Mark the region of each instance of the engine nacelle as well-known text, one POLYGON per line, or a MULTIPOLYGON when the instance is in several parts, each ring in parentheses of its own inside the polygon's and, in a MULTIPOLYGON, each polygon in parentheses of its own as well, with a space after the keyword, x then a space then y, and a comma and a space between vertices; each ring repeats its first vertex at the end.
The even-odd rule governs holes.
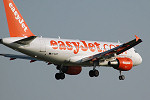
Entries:
POLYGON ((80 74, 81 70, 82 72, 82 67, 80 66, 67 66, 67 69, 65 73, 71 75, 76 75, 80 74))
POLYGON ((115 69, 122 71, 130 71, 128 70, 132 69, 133 65, 133 61, 129 58, 117 58, 117 59, 113 61, 109 61, 109 63, 107 63, 115 69))

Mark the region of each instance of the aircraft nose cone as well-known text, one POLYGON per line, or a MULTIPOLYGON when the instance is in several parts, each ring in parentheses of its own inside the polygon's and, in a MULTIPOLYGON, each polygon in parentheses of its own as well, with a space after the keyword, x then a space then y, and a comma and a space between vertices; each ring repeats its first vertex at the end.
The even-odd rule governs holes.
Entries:
POLYGON ((141 65, 142 62, 142 58, 139 54, 139 61, 141 65))
POLYGON ((137 55, 137 65, 141 64, 142 62, 142 58, 138 53, 137 55))

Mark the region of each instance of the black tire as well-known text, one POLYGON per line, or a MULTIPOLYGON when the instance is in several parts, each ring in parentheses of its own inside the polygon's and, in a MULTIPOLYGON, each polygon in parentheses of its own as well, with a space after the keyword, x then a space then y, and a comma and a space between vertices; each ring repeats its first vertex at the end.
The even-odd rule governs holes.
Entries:
POLYGON ((65 74, 64 73, 60 73, 60 79, 63 79, 61 80, 65 79, 65 74))
POLYGON ((99 76, 99 71, 98 70, 94 70, 94 76, 97 77, 99 76))
POLYGON ((122 76, 122 80, 125 80, 125 76, 123 74, 122 76))
POLYGON ((119 78, 119 80, 124 80, 125 78, 125 76, 124 75, 120 75, 119 78))
POLYGON ((94 77, 94 71, 92 70, 89 71, 89 76, 92 77, 94 77))
POLYGON ((119 76, 119 80, 122 80, 121 76, 119 76))
POLYGON ((56 73, 55 76, 55 77, 58 81, 60 78, 60 73, 56 73))

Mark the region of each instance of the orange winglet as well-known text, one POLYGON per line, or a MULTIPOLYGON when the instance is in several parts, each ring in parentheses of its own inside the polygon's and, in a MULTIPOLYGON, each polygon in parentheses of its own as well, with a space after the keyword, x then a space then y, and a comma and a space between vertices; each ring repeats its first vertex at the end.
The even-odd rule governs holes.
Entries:
POLYGON ((135 35, 136 39, 137 42, 140 38, 135 35))

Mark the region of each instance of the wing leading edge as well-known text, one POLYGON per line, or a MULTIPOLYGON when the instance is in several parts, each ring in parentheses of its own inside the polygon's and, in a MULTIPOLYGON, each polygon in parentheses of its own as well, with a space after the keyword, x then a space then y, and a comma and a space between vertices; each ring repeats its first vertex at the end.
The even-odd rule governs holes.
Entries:
POLYGON ((120 54, 124 52, 137 45, 143 41, 138 37, 135 35, 136 39, 130 41, 121 45, 119 45, 119 46, 112 49, 108 50, 104 52, 102 52, 98 54, 91 56, 81 59, 82 64, 84 62, 90 61, 93 61, 101 59, 102 60, 108 59, 112 57, 116 57, 115 56, 120 54))

